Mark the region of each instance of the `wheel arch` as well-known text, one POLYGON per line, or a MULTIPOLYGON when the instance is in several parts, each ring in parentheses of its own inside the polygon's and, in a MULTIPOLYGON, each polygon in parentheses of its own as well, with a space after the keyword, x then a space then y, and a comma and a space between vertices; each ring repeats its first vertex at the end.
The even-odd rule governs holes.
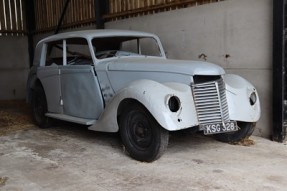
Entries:
POLYGON ((34 76, 30 78, 27 86, 27 102, 31 104, 32 102, 32 95, 35 88, 36 87, 40 86, 40 87, 44 89, 42 84, 40 80, 40 79, 35 76, 34 76))
POLYGON ((138 104, 142 106, 144 108, 151 114, 149 110, 148 110, 144 104, 137 100, 133 98, 126 98, 122 100, 121 101, 117 109, 117 122, 119 126, 119 119, 122 113, 127 106, 132 105, 138 104))

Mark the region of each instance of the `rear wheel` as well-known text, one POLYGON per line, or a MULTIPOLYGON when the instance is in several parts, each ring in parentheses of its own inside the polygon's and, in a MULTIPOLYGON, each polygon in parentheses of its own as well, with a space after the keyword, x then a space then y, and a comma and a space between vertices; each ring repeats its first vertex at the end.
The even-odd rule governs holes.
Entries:
POLYGON ((225 133, 219 134, 214 135, 215 139, 216 139, 222 142, 229 142, 227 143, 234 142, 238 142, 244 139, 249 138, 252 134, 254 130, 255 126, 255 123, 245 122, 237 122, 238 125, 240 129, 238 131, 234 132, 225 133))
POLYGON ((50 119, 46 116, 45 115, 47 112, 47 103, 45 94, 44 89, 40 86, 36 86, 33 92, 32 103, 32 110, 33 118, 37 125, 41 128, 46 128, 50 126, 50 119))
POLYGON ((140 161, 151 162, 159 158, 163 154, 167 147, 168 143, 169 136, 169 132, 161 127, 153 117, 142 105, 138 104, 133 104, 125 109, 122 114, 120 118, 120 134, 124 145, 126 150, 132 158, 140 161))

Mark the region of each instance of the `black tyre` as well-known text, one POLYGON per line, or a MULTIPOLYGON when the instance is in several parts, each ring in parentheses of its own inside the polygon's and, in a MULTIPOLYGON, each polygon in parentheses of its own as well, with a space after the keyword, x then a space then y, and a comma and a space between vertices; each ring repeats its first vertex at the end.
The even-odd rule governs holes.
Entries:
POLYGON ((33 118, 36 124, 41 128, 45 128, 49 127, 51 122, 49 118, 44 115, 47 113, 47 103, 45 93, 42 87, 40 86, 36 86, 33 92, 32 103, 32 110, 33 118))
POLYGON ((245 122, 237 122, 238 125, 240 129, 238 131, 234 132, 219 134, 214 135, 214 137, 218 140, 222 142, 232 143, 234 142, 238 142, 244 139, 249 138, 252 134, 254 130, 255 126, 255 123, 245 122))
POLYGON ((142 105, 138 104, 133 104, 126 108, 120 117, 120 134, 124 145, 126 150, 131 157, 135 159, 140 161, 151 162, 159 158, 163 154, 167 147, 169 138, 169 132, 161 127, 153 117, 142 105))

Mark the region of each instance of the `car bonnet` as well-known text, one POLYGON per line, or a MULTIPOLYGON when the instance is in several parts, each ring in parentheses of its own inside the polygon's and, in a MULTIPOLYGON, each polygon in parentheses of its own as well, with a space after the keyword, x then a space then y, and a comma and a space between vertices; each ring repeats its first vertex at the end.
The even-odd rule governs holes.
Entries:
POLYGON ((130 71, 153 72, 157 72, 176 73, 190 75, 221 75, 226 73, 223 68, 214 64, 206 62, 196 61, 177 60, 157 58, 150 58, 146 57, 144 58, 119 58, 113 61, 108 64, 108 71, 130 71))

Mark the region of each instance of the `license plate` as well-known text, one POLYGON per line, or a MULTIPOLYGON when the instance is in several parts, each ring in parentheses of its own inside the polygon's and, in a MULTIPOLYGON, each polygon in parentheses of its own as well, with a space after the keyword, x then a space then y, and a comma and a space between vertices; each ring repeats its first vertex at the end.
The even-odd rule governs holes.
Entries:
POLYGON ((223 124, 224 123, 212 124, 200 125, 200 128, 204 130, 204 133, 205 135, 216 134, 224 133, 237 131, 239 129, 236 122, 226 122, 223 124))

